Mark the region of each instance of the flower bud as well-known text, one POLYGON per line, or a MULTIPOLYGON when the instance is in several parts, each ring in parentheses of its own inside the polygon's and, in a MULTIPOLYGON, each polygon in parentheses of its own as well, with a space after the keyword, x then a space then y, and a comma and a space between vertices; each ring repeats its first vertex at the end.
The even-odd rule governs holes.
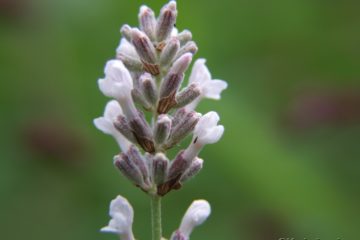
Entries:
POLYGON ((155 15, 152 9, 144 5, 140 7, 139 20, 140 25, 140 29, 147 34, 147 35, 151 40, 155 40, 155 34, 156 22, 155 15))
POLYGON ((120 31, 123 36, 127 41, 131 42, 132 37, 131 34, 132 28, 128 25, 126 24, 122 26, 120 30, 120 31))
POLYGON ((184 120, 184 118, 189 111, 185 108, 179 108, 181 109, 177 109, 173 115, 172 122, 172 128, 174 129, 178 124, 184 120))
POLYGON ((183 121, 179 122, 176 126, 172 128, 170 137, 169 138, 164 147, 168 149, 175 145, 188 135, 188 134, 192 132, 195 127, 201 116, 201 114, 193 111, 192 111, 190 112, 189 112, 184 116, 183 121))
POLYGON ((137 116, 134 118, 130 120, 129 124, 133 131, 133 133, 138 143, 146 152, 153 153, 155 150, 153 139, 153 135, 150 127, 146 121, 142 113, 139 112, 137 116))
POLYGON ((173 59, 178 51, 180 47, 180 43, 178 39, 175 37, 174 37, 170 39, 163 50, 162 50, 160 58, 160 63, 162 66, 166 66, 170 65, 173 59))
POLYGON ((176 105, 175 96, 176 93, 183 80, 184 76, 184 74, 168 74, 164 79, 164 80, 161 86, 160 93, 160 99, 158 104, 157 111, 160 114, 167 113, 170 109, 176 105))
POLYGON ((170 1, 169 3, 162 8, 157 22, 156 29, 156 33, 157 41, 160 42, 166 39, 171 33, 175 24, 177 15, 176 5, 176 1, 170 1))
POLYGON ((152 174, 153 182, 158 185, 164 183, 164 182, 166 179, 167 174, 167 170, 169 163, 169 161, 163 153, 157 153, 152 159, 152 174))
POLYGON ((192 162, 192 159, 188 159, 184 157, 184 151, 181 151, 175 158, 171 163, 171 166, 170 166, 168 175, 167 180, 168 181, 175 179, 180 180, 181 177, 187 169, 188 169, 192 162))
POLYGON ((182 46, 192 39, 192 33, 188 30, 184 30, 178 34, 177 34, 176 38, 177 37, 180 42, 181 47, 182 46))
POLYGON ((190 166, 184 173, 180 179, 180 182, 184 183, 192 178, 200 172, 203 166, 203 159, 196 157, 192 162, 190 166))
POLYGON ((169 72, 175 74, 182 74, 186 71, 190 64, 192 60, 193 54, 189 53, 186 53, 180 56, 174 63, 170 69, 169 72))
POLYGON ((155 126, 154 133, 154 138, 157 144, 161 144, 168 139, 171 129, 171 119, 165 114, 161 114, 158 118, 155 126))
POLYGON ((152 106, 156 105, 157 97, 157 92, 156 85, 155 81, 150 74, 146 73, 142 75, 141 74, 140 81, 141 87, 145 98, 152 106))
POLYGON ((129 149, 127 153, 128 158, 137 166, 140 171, 142 175, 143 180, 146 184, 150 185, 149 178, 149 170, 144 158, 136 146, 132 145, 129 149))
POLYGON ((145 62, 150 64, 154 64, 156 61, 156 54, 155 49, 152 43, 147 35, 138 29, 137 30, 136 28, 132 30, 132 42, 134 46, 136 51, 141 59, 145 62))
POLYGON ((169 72, 165 77, 161 85, 160 92, 160 99, 157 110, 159 114, 168 112, 176 103, 175 100, 175 95, 179 88, 181 84, 184 77, 184 73, 188 67, 191 62, 192 58, 192 54, 185 54, 177 60, 173 65, 169 71, 169 72))
POLYGON ((124 136, 130 141, 134 143, 136 143, 136 140, 131 129, 127 120, 125 116, 121 114, 114 120, 114 122, 113 123, 115 128, 124 136))
POLYGON ((137 186, 144 187, 144 182, 142 174, 138 167, 136 166, 134 162, 132 162, 126 154, 122 153, 120 153, 120 154, 114 157, 114 165, 119 169, 121 173, 137 186))
POLYGON ((118 53, 116 57, 117 57, 117 59, 121 60, 126 67, 131 71, 141 71, 143 69, 143 65, 142 63, 139 59, 131 57, 131 56, 126 55, 122 53, 118 53))
POLYGON ((177 53, 174 59, 178 59, 182 56, 187 53, 192 53, 190 54, 195 55, 197 53, 198 49, 198 48, 195 42, 191 41, 188 42, 182 47, 180 49, 177 53))
POLYGON ((176 103, 176 107, 182 107, 190 103, 194 100, 201 94, 200 89, 197 84, 191 84, 176 95, 175 99, 176 103))
POLYGON ((151 109, 152 105, 145 97, 142 92, 139 91, 139 89, 133 89, 131 92, 132 97, 134 101, 144 107, 144 109, 149 110, 151 109))

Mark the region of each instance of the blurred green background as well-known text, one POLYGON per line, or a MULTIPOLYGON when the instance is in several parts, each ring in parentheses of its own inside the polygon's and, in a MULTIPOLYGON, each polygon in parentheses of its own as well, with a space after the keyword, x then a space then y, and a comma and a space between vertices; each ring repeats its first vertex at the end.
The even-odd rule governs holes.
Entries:
MULTIPOLYGON (((201 155, 205 160, 205 167, 198 177, 185 185, 181 191, 172 192, 163 201, 164 233, 168 236, 176 229, 184 212, 193 199, 204 198, 212 204, 213 213, 206 223, 195 231, 191 239, 227 239, 272 240, 289 237, 297 239, 359 239, 360 235, 360 83, 360 2, 353 0, 336 1, 332 0, 237 0, 212 1, 208 0, 178 0, 179 15, 177 25, 179 29, 190 29, 200 49, 195 57, 205 57, 213 76, 228 81, 230 87, 223 93, 221 102, 204 101, 198 109, 202 112, 217 110, 221 117, 221 122, 226 128, 224 137, 219 143, 205 148, 201 155)), ((108 203, 118 194, 127 197, 135 209, 135 221, 134 230, 138 239, 149 239, 150 233, 149 201, 145 194, 129 184, 112 166, 112 157, 118 150, 116 142, 93 127, 92 119, 102 114, 107 99, 98 90, 96 80, 103 75, 104 62, 113 57, 120 38, 119 29, 122 24, 137 25, 137 12, 143 1, 125 0, 64 0, 60 1, 0 0, 0 104, 1 108, 0 129, 0 240, 43 240, 116 239, 115 236, 99 233, 99 229, 108 222, 108 203)), ((146 1, 157 12, 166 1, 146 1)))

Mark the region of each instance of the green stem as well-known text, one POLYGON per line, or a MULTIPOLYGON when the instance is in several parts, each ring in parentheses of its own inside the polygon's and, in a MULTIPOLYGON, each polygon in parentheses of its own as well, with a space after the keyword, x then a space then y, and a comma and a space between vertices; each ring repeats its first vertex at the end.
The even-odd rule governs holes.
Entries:
POLYGON ((152 240, 161 240, 162 236, 161 214, 161 197, 155 194, 152 196, 151 197, 151 209, 152 229, 152 240))

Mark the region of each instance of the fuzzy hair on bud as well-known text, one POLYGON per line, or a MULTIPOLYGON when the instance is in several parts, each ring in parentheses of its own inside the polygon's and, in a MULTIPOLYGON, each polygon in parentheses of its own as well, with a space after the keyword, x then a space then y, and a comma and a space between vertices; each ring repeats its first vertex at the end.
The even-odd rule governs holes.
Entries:
POLYGON ((148 166, 146 162, 145 163, 145 158, 142 156, 140 152, 136 146, 132 145, 127 152, 127 155, 130 160, 135 164, 140 171, 144 182, 149 185, 150 185, 150 183, 149 176, 150 178, 148 166))
POLYGON ((160 145, 165 142, 168 138, 170 134, 171 128, 171 120, 169 116, 165 114, 161 114, 158 118, 158 119, 155 126, 154 133, 154 138, 157 144, 160 145))
POLYGON ((141 105, 144 109, 149 110, 152 108, 152 103, 150 103, 143 93, 143 89, 139 87, 138 89, 137 87, 132 90, 131 95, 134 101, 135 102, 141 105))
POLYGON ((192 59, 192 54, 188 53, 190 54, 185 54, 174 63, 169 72, 165 77, 161 85, 160 90, 160 100, 158 106, 158 110, 157 108, 158 113, 167 113, 170 109, 176 105, 175 96, 181 84, 184 77, 184 73, 190 64, 192 59))
POLYGON ((168 175, 167 180, 174 180, 172 179, 180 180, 180 179, 183 174, 188 168, 191 164, 192 163, 192 159, 189 159, 184 156, 184 152, 182 150, 175 158, 171 163, 171 166, 170 166, 168 175))
POLYGON ((165 144, 166 148, 167 149, 172 147, 182 140, 184 138, 193 131, 194 128, 197 124, 201 116, 201 114, 193 111, 189 111, 183 118, 182 121, 178 123, 174 126, 172 127, 171 132, 169 139, 165 144))
POLYGON ((156 54, 155 49, 151 41, 147 35, 143 32, 136 28, 135 27, 132 31, 132 42, 139 56, 143 61, 148 63, 153 64, 156 62, 156 54))
POLYGON ((146 152, 153 153, 155 150, 152 131, 150 127, 146 121, 143 114, 139 112, 137 116, 135 118, 131 119, 129 123, 135 137, 138 143, 146 152))
POLYGON ((131 161, 127 155, 123 153, 120 154, 114 157, 114 164, 119 170, 122 174, 137 186, 139 186, 143 188, 145 188, 145 186, 144 179, 140 170, 135 164, 133 161, 131 161))
POLYGON ((185 45, 187 42, 192 40, 192 33, 188 30, 183 30, 182 32, 178 33, 176 37, 177 37, 180 42, 181 46, 185 45))
POLYGON ((127 120, 126 117, 121 114, 120 113, 116 119, 115 119, 113 123, 115 128, 124 136, 130 141, 132 142, 136 142, 136 140, 131 129, 127 120))
POLYGON ((198 174, 201 170, 203 166, 203 159, 196 157, 192 162, 190 166, 185 172, 182 176, 180 180, 180 182, 184 183, 185 182, 189 180, 198 174))
POLYGON ((170 65, 172 61, 177 53, 180 47, 180 42, 176 37, 172 37, 168 42, 162 51, 160 58, 160 63, 162 66, 166 66, 170 65))
POLYGON ((167 39, 170 35, 173 29, 174 25, 176 21, 177 13, 176 5, 176 1, 170 1, 169 3, 162 8, 157 22, 156 31, 156 37, 158 42, 160 42, 167 39))
POLYGON ((139 18, 140 28, 142 31, 146 33, 149 38, 154 41, 155 39, 156 20, 153 10, 148 7, 144 5, 140 7, 139 18))
POLYGON ((131 42, 132 37, 131 34, 132 29, 131 28, 129 25, 126 24, 122 26, 120 30, 120 31, 122 35, 127 41, 131 42))
POLYGON ((169 161, 166 156, 162 153, 157 153, 152 159, 152 178, 155 184, 160 185, 158 184, 163 184, 166 179, 167 175, 168 165, 169 165, 169 161))
POLYGON ((175 99, 177 108, 183 107, 187 105, 197 98, 201 93, 200 89, 197 84, 191 84, 176 95, 175 99))
POLYGON ((157 88, 155 81, 151 75, 147 73, 144 73, 144 74, 140 76, 140 82, 142 91, 145 98, 151 105, 151 106, 155 106, 158 97, 157 88))
POLYGON ((190 54, 194 55, 197 53, 198 49, 198 48, 195 42, 191 41, 190 41, 185 44, 185 45, 181 47, 174 58, 176 60, 180 58, 182 56, 187 53, 192 53, 190 54))

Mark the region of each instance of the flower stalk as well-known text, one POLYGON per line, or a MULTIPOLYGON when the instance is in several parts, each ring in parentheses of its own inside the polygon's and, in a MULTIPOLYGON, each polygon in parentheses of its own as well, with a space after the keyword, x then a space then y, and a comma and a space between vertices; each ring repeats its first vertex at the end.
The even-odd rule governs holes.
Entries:
MULTIPOLYGON (((198 49, 189 30, 185 30, 179 33, 174 26, 178 14, 176 1, 171 1, 161 9, 157 19, 153 10, 146 6, 140 7, 138 28, 125 25, 121 28, 122 38, 116 52, 116 58, 107 62, 105 69, 105 77, 98 81, 99 88, 104 95, 113 99, 107 105, 103 116, 94 120, 95 126, 104 133, 113 136, 119 145, 121 153, 115 156, 113 163, 120 173, 132 183, 150 196, 152 240, 163 240, 161 216, 161 199, 171 191, 180 189, 184 183, 197 175, 202 168, 205 161, 197 156, 205 145, 217 142, 223 134, 225 128, 218 124, 220 117, 215 111, 203 115, 195 110, 202 99, 208 98, 218 100, 222 91, 228 86, 224 80, 213 80, 203 58, 195 61, 188 79, 186 73, 198 49), (167 150, 180 145, 191 134, 192 140, 189 146, 181 151, 170 161, 166 155, 167 150), (153 115, 149 123, 145 118, 149 115, 153 115)), ((135 240, 132 230, 133 212, 131 204, 124 198, 119 196, 110 203, 110 223, 102 231, 117 234, 121 240, 135 240)), ((179 228, 171 235, 171 240, 188 240, 193 228, 203 223, 210 214, 211 210, 209 203, 204 200, 197 200, 190 206, 183 219, 179 228)))
POLYGON ((159 196, 156 194, 155 194, 151 196, 151 213, 152 233, 152 240, 161 240, 162 236, 162 227, 161 208, 161 196, 159 196))

